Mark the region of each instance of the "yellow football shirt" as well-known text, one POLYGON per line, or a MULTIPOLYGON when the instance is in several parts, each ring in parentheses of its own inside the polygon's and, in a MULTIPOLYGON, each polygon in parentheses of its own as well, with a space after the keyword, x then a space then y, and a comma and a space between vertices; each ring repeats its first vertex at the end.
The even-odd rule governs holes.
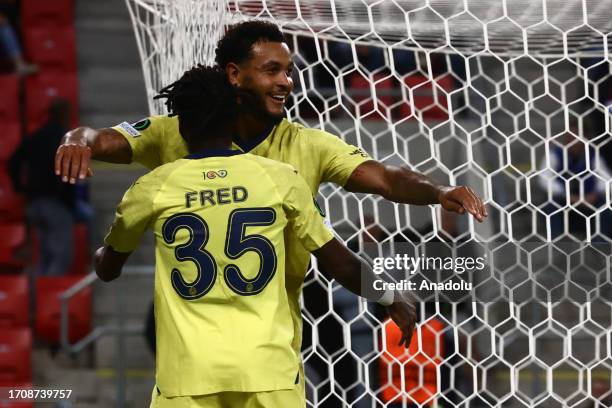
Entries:
POLYGON ((147 227, 153 230, 156 244, 155 309, 157 331, 156 384, 165 397, 206 394, 227 391, 256 392, 294 388, 300 357, 294 348, 294 327, 285 282, 285 230, 291 230, 295 239, 309 252, 318 249, 333 237, 315 206, 308 186, 291 166, 237 151, 224 150, 189 156, 159 167, 141 178, 128 190, 119 206, 106 242, 119 252, 133 252, 147 227))
MULTIPOLYGON (((355 146, 346 143, 338 137, 324 131, 303 126, 284 119, 259 139, 246 146, 234 143, 233 148, 288 164, 294 167, 307 183, 314 197, 318 194, 319 185, 323 182, 331 182, 343 186, 356 168, 365 161, 371 160, 370 156, 355 146)), ((132 160, 152 169, 162 164, 171 162, 187 154, 187 147, 178 130, 178 117, 153 116, 132 124, 125 122, 113 128, 125 136, 132 149, 132 160)), ((296 352, 300 352, 302 341, 302 323, 299 297, 310 259, 309 252, 300 245, 290 231, 286 231, 287 279, 286 285, 294 321, 296 334, 293 345, 296 352)))

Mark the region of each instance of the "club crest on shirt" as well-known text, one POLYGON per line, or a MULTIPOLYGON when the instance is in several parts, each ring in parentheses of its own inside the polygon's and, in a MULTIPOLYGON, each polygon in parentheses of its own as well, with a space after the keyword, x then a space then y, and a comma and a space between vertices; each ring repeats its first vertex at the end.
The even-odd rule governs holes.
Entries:
POLYGON ((151 122, 148 118, 145 118, 133 124, 132 125, 133 128, 139 131, 142 131, 146 129, 150 126, 151 122))
POLYGON ((204 172, 203 173, 204 179, 214 179, 218 177, 220 178, 224 178, 226 177, 228 173, 226 170, 222 169, 220 170, 211 170, 204 172))

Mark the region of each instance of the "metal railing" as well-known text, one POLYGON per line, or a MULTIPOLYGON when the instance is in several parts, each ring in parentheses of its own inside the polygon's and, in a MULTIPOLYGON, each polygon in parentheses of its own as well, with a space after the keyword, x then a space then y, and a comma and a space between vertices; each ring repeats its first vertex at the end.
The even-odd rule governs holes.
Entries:
MULTIPOLYGON (((127 325, 125 321, 124 306, 124 294, 121 286, 116 293, 117 297, 116 308, 116 323, 107 324, 96 326, 86 336, 74 343, 70 343, 69 332, 70 322, 69 305, 70 299, 86 288, 99 280, 95 272, 91 272, 60 295, 60 337, 62 349, 66 352, 72 354, 77 354, 103 336, 111 335, 117 337, 117 359, 116 363, 117 381, 117 407, 126 407, 126 391, 127 385, 125 364, 127 353, 125 341, 125 337, 131 335, 142 335, 145 330, 142 324, 127 325)), ((123 268, 121 276, 152 276, 154 272, 154 266, 132 266, 123 268)))

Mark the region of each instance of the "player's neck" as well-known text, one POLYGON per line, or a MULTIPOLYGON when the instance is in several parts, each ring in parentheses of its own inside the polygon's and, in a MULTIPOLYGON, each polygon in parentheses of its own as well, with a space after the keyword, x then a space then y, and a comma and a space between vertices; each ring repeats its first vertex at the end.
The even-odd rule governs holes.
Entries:
POLYGON ((222 137, 220 138, 210 138, 190 145, 189 148, 190 153, 195 153, 204 151, 209 150, 221 150, 225 149, 230 150, 232 149, 232 140, 226 137, 222 137))
POLYGON ((247 141, 262 137, 262 134, 270 128, 272 124, 272 118, 267 118, 262 120, 261 116, 245 113, 240 116, 236 123, 236 133, 241 141, 247 141))

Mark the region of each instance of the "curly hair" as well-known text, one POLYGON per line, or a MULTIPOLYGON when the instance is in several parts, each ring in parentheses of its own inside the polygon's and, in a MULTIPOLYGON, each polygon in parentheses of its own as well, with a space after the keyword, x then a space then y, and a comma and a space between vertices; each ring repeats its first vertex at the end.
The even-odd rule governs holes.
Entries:
POLYGON ((180 79, 162 89, 154 99, 166 99, 165 103, 170 117, 178 115, 179 121, 179 130, 188 145, 201 140, 205 135, 212 136, 219 136, 221 132, 226 131, 229 124, 235 122, 237 110, 237 96, 236 92, 227 79, 225 73, 216 68, 198 65, 183 74, 180 79))
POLYGON ((216 54, 215 61, 218 67, 224 69, 229 62, 237 63, 241 63, 250 57, 251 49, 254 44, 261 41, 268 42, 287 42, 282 32, 276 24, 262 20, 249 20, 230 26, 223 37, 218 43, 215 53, 216 54))

